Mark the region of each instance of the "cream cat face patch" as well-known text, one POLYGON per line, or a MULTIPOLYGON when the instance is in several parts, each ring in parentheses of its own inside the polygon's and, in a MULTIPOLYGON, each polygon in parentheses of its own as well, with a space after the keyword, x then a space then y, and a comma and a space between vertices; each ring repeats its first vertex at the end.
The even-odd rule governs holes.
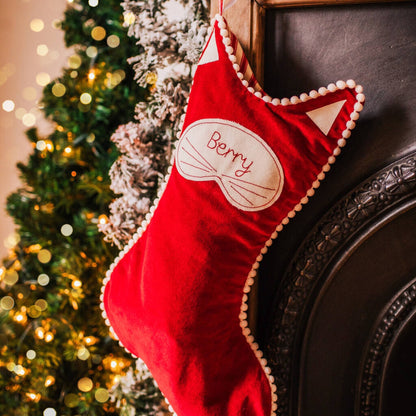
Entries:
POLYGON ((176 161, 178 171, 184 178, 194 181, 215 181, 219 186, 227 199, 233 206, 246 211, 258 211, 270 207, 279 197, 283 187, 284 179, 283 170, 278 159, 272 150, 262 138, 246 128, 234 122, 220 119, 203 119, 189 125, 182 135, 177 148, 176 161))

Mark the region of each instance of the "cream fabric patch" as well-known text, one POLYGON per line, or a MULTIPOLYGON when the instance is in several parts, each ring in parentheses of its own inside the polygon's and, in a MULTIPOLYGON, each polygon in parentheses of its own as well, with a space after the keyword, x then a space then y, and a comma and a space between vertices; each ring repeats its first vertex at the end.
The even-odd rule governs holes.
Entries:
POLYGON ((341 100, 314 110, 307 112, 306 113, 311 119, 325 135, 327 135, 344 104, 347 100, 341 100))
POLYGON ((221 119, 203 119, 189 125, 182 135, 179 141, 176 154, 176 162, 178 171, 184 178, 194 181, 216 181, 227 199, 233 206, 246 211, 258 211, 270 207, 280 196, 284 182, 283 170, 278 159, 272 150, 263 139, 248 129, 234 122, 221 119))
POLYGON ((216 40, 215 31, 213 31, 198 63, 198 65, 201 65, 217 61, 219 60, 219 56, 217 46, 216 40))

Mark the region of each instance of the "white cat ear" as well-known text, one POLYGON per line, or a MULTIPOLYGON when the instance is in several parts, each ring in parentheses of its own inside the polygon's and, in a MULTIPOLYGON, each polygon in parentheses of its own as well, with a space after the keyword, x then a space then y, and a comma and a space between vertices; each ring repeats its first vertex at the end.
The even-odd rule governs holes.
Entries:
POLYGON ((213 30, 206 47, 205 48, 199 61, 198 65, 201 65, 217 61, 219 60, 219 56, 217 46, 215 31, 213 30))
POLYGON ((326 136, 331 128, 334 122, 341 110, 343 106, 347 100, 341 100, 325 106, 310 111, 306 113, 309 117, 326 136))

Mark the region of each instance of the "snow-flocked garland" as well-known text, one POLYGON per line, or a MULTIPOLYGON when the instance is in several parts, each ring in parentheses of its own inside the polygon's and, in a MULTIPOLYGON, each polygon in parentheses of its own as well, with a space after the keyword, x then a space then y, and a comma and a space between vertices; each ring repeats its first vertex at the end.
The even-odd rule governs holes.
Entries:
MULTIPOLYGON (((347 87, 355 89, 357 101, 354 105, 354 110, 350 115, 350 119, 346 124, 346 129, 342 132, 342 136, 338 141, 338 145, 318 175, 312 186, 275 229, 260 251, 248 275, 245 283, 239 317, 242 332, 253 351, 269 381, 271 392, 272 409, 271 416, 276 416, 278 398, 276 393, 277 389, 271 371, 263 354, 255 340, 248 325, 247 315, 248 305, 248 296, 257 276, 257 271, 264 256, 285 225, 307 204, 334 163, 342 148, 346 145, 346 141, 351 135, 351 130, 354 129, 365 100, 362 86, 356 84, 354 80, 338 81, 327 86, 300 95, 281 99, 273 98, 248 86, 248 82, 240 70, 234 50, 230 45, 231 41, 227 25, 223 17, 217 14, 213 20, 218 22, 223 43, 236 75, 240 79, 243 86, 252 94, 259 99, 276 106, 280 105, 285 106, 307 101, 347 87)), ((112 334, 118 341, 122 347, 124 347, 112 328, 105 311, 103 301, 105 287, 109 280, 114 269, 118 263, 143 234, 151 220, 168 182, 174 161, 174 153, 173 151, 170 166, 159 191, 158 195, 140 227, 114 261, 107 272, 102 286, 100 299, 101 303, 102 315, 112 334)), ((185 116, 184 113, 181 118, 180 127, 177 137, 180 138, 185 116)), ((168 410, 174 412, 170 404, 168 410)), ((126 351, 135 357, 127 348, 126 351)), ((173 145, 176 149, 177 140, 173 145)), ((214 30, 212 25, 210 31, 214 30)))

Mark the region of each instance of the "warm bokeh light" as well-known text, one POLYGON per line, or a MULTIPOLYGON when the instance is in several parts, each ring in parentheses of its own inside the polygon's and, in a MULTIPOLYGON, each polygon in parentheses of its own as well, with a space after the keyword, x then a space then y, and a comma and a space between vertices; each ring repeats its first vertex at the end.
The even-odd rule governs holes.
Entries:
POLYGON ((5 274, 3 280, 6 284, 11 286, 18 282, 19 277, 18 273, 14 270, 7 270, 5 274))
POLYGON ((98 219, 99 224, 103 225, 107 223, 108 222, 108 218, 107 215, 103 214, 99 216, 98 219))
POLYGON ((41 311, 45 311, 47 309, 48 305, 47 301, 43 299, 39 299, 35 302, 35 306, 37 306, 41 311))
POLYGON ((91 7, 95 7, 98 6, 99 2, 98 0, 89 0, 88 3, 91 7))
POLYGON ((81 287, 82 286, 82 282, 81 281, 77 279, 78 280, 74 280, 72 283, 72 287, 75 289, 77 289, 81 287))
POLYGON ((94 40, 99 41, 103 40, 106 36, 106 31, 103 27, 99 26, 95 26, 91 32, 91 36, 94 40))
POLYGON ((34 114, 30 113, 26 113, 22 118, 22 123, 27 127, 33 127, 36 123, 36 117, 34 114))
POLYGON ((49 50, 48 46, 45 44, 39 44, 37 47, 37 54, 40 56, 46 56, 48 54, 49 50))
POLYGON ((46 274, 43 273, 39 275, 37 279, 38 283, 42 286, 45 286, 49 284, 50 280, 49 276, 46 274))
POLYGON ((88 349, 84 347, 82 347, 77 351, 77 355, 78 359, 79 359, 83 361, 87 360, 90 356, 90 353, 88 349))
POLYGON ((73 55, 68 58, 68 63, 69 67, 73 69, 77 69, 80 67, 82 62, 80 56, 78 55, 73 55))
POLYGON ((114 48, 118 47, 120 44, 120 38, 116 35, 110 35, 107 39, 107 43, 109 47, 114 48))
POLYGON ((36 327, 35 334, 38 339, 44 339, 45 333, 44 329, 42 327, 38 327, 37 329, 36 327))
POLYGON ((89 46, 86 50, 86 55, 91 58, 95 58, 98 54, 98 49, 94 46, 89 46))
POLYGON ((45 86, 49 83, 51 79, 49 74, 45 72, 41 72, 36 75, 36 83, 40 86, 44 87, 45 86))
POLYGON ((73 393, 70 393, 65 396, 64 401, 65 405, 70 408, 74 408, 75 407, 79 404, 80 401, 79 396, 73 393))
POLYGON ((70 236, 73 232, 73 227, 69 224, 65 224, 61 227, 61 231, 62 235, 66 236, 70 236))
POLYGON ((39 32, 43 30, 45 25, 44 24, 43 20, 38 18, 36 18, 31 20, 30 25, 31 30, 35 32, 39 32))
POLYGON ((3 100, 2 106, 3 110, 7 112, 12 112, 15 108, 15 103, 11 100, 5 100, 4 102, 3 100))
POLYGON ((90 104, 92 100, 92 96, 88 93, 83 93, 80 97, 80 102, 85 105, 90 104))
POLYGON ((44 385, 46 386, 44 387, 48 387, 54 384, 55 382, 55 378, 52 376, 50 375, 46 377, 44 385))
POLYGON ((49 250, 45 249, 41 249, 43 250, 40 250, 37 256, 39 261, 40 262, 44 264, 48 263, 51 260, 52 256, 49 250))
POLYGON ((2 309, 7 311, 12 309, 13 308, 15 303, 13 298, 10 296, 4 296, 0 301, 0 306, 2 309))
POLYGON ((105 403, 109 398, 109 393, 106 389, 102 388, 98 388, 95 393, 94 395, 96 400, 101 403, 105 403))
POLYGON ((44 338, 46 342, 51 342, 54 338, 54 336, 52 332, 49 332, 45 333, 45 334, 44 338))
POLYGON ((23 89, 22 94, 23 98, 28 101, 34 101, 37 97, 37 90, 33 87, 27 87, 23 89))
POLYGON ((26 357, 30 360, 32 360, 36 358, 36 352, 33 350, 31 349, 26 352, 26 357))
POLYGON ((134 23, 135 21, 135 16, 133 12, 126 12, 124 15, 124 21, 125 25, 130 25, 134 23))
POLYGON ((52 90, 53 95, 57 97, 62 97, 66 92, 66 86, 61 83, 58 82, 53 85, 52 90))
POLYGON ((83 391, 81 392, 86 392, 91 391, 93 387, 93 383, 91 379, 87 377, 84 377, 80 379, 77 384, 79 390, 83 391))

